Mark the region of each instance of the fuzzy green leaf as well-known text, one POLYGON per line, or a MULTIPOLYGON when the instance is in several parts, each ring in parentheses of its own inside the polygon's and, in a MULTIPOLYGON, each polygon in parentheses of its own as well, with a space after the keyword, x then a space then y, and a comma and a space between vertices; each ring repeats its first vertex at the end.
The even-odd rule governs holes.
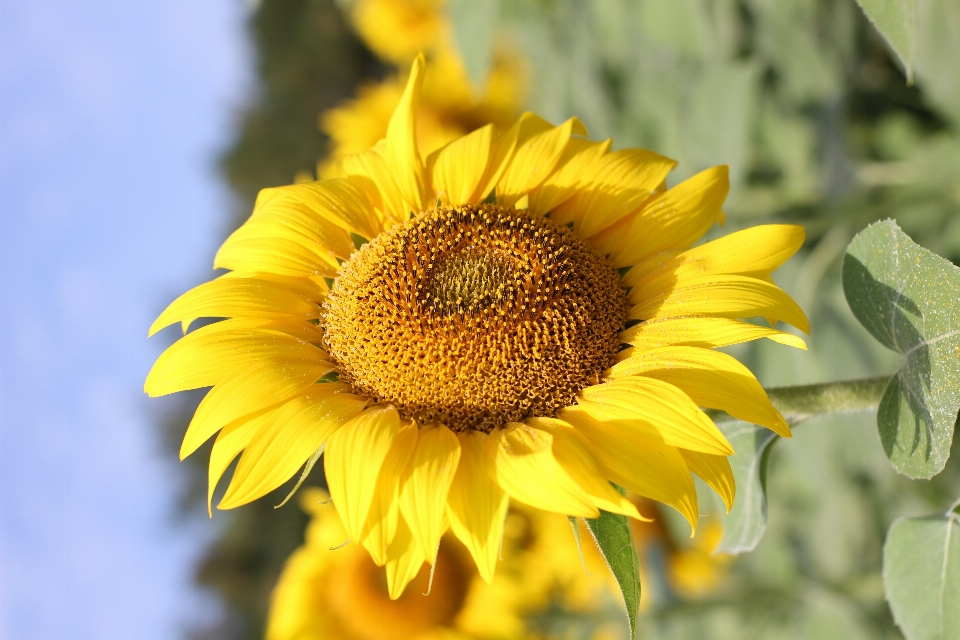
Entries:
POLYGON ((842 271, 843 287, 849 305, 860 323, 883 345, 904 355, 905 365, 889 383, 878 409, 878 427, 883 448, 894 467, 901 473, 912 478, 929 478, 940 472, 948 459, 960 402, 960 270, 950 262, 917 245, 891 220, 870 225, 854 238, 847 250, 842 271))
POLYGON ((635 638, 637 621, 641 592, 639 560, 634 544, 628 518, 622 515, 602 511, 598 519, 585 519, 586 523, 602 554, 617 582, 623 598, 629 624, 631 640, 635 638))
POLYGON ((473 0, 451 0, 448 5, 448 13, 452 21, 455 39, 469 76, 476 87, 482 87, 492 63, 495 32, 499 15, 499 0, 484 0, 480 2, 473 0))
POLYGON ((736 482, 737 493, 732 509, 724 517, 724 535, 716 551, 737 554, 753 550, 764 533, 767 522, 767 503, 765 498, 767 462, 774 443, 781 438, 768 429, 741 421, 718 422, 719 427, 736 451, 729 459, 736 482))
POLYGON ((946 514, 920 518, 900 518, 890 527, 883 551, 883 578, 887 597, 895 620, 908 640, 952 640, 960 637, 960 516, 952 512, 946 514))
POLYGON ((916 0, 856 0, 864 13, 877 30, 884 38, 899 58, 903 66, 909 82, 913 81, 913 69, 916 46, 917 16, 916 0))

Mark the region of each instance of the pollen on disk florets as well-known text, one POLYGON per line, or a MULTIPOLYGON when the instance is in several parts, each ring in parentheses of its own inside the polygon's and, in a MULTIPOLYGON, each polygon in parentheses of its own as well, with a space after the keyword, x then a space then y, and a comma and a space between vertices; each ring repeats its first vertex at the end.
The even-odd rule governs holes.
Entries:
POLYGON ((567 228, 520 210, 489 204, 437 208, 393 228, 363 246, 343 266, 327 298, 323 321, 326 347, 339 366, 340 380, 381 401, 392 403, 404 416, 425 424, 438 421, 456 430, 477 429, 486 431, 509 422, 535 416, 549 416, 570 403, 583 387, 597 382, 599 374, 612 363, 626 312, 626 298, 617 274, 605 260, 567 228))

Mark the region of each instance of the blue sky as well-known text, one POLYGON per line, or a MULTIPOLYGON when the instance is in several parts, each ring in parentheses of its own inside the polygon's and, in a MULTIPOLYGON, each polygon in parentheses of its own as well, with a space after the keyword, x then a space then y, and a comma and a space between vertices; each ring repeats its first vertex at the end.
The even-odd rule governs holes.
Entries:
POLYGON ((216 524, 200 520, 187 531, 173 523, 178 464, 161 453, 155 418, 164 401, 145 399, 141 384, 164 339, 147 341, 147 327, 160 309, 178 293, 209 276, 213 251, 225 233, 229 198, 215 171, 216 154, 229 140, 231 124, 249 88, 250 55, 244 35, 245 5, 239 0, 0 0, 0 637, 13 639, 176 638, 185 623, 211 613, 211 602, 189 588, 191 565, 216 524))

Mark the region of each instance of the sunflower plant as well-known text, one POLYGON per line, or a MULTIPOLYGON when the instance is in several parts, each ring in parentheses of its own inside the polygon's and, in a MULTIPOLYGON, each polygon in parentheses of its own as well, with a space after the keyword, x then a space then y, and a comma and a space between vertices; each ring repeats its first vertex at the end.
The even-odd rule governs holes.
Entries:
MULTIPOLYGON (((275 598, 275 619, 307 620, 319 601, 328 616, 357 616, 372 592, 299 589, 288 575, 363 576, 377 585, 377 605, 442 633, 463 633, 459 615, 504 621, 461 598, 464 585, 512 612, 515 526, 534 505, 554 512, 551 549, 575 536, 586 562, 530 552, 531 567, 570 580, 559 605, 526 625, 571 634, 575 615, 597 618, 594 602, 572 577, 609 573, 631 620, 646 637, 702 637, 708 618, 717 637, 745 637, 725 616, 744 612, 742 630, 755 630, 758 616, 802 636, 815 601, 854 611, 852 628, 900 628, 908 639, 958 637, 958 504, 946 508, 957 459, 945 474, 958 412, 958 269, 915 244, 892 220, 869 226, 849 245, 836 288, 816 287, 857 227, 893 213, 925 245, 949 253, 956 195, 940 203, 941 224, 895 195, 917 174, 955 194, 949 143, 925 164, 873 161, 857 168, 857 180, 873 185, 870 197, 803 213, 834 165, 802 163, 817 136, 841 138, 837 124, 812 126, 843 81, 845 49, 800 45, 849 42, 860 33, 852 1, 729 5, 552 2, 527 3, 361 0, 343 3, 368 46, 399 71, 320 119, 334 146, 317 183, 303 171, 297 185, 262 191, 249 221, 224 244, 215 262, 229 272, 183 296, 162 315, 153 330, 180 321, 187 335, 160 358, 146 385, 152 394, 212 386, 184 438, 182 455, 213 439, 208 500, 232 463, 237 465, 218 505, 230 509, 305 478, 320 461, 333 503, 306 494, 314 519, 307 547, 292 558, 275 598), (575 113, 624 142, 658 149, 682 159, 678 170, 662 155, 591 139, 576 118, 557 126, 519 109, 523 75, 469 44, 498 22, 514 20, 533 70, 532 106, 558 120, 575 113), (900 372, 865 379, 763 390, 734 354, 763 379, 786 381, 803 343, 794 330, 808 327, 801 305, 814 321, 811 351, 838 372, 858 369, 851 355, 884 372, 876 341, 903 358, 900 372), (761 211, 804 222, 816 245, 776 276, 800 306, 776 287, 770 275, 804 241, 802 228, 771 224, 720 237, 724 206, 739 223, 761 211), (896 484, 847 454, 872 449, 907 479, 938 477, 938 484, 896 484), (673 24, 704 25, 712 20, 736 27, 737 41, 694 42, 673 24), (877 447, 858 439, 856 411, 877 411, 877 447), (824 413, 842 416, 798 429, 799 439, 771 450, 801 422, 824 413), (776 201, 757 197, 777 171, 785 188, 776 201), (777 505, 767 531, 767 470, 777 505), (824 528, 825 503, 841 506, 838 522, 824 528), (782 486, 792 460, 803 488, 782 486), (778 553, 794 557, 794 574, 777 569, 778 553), (695 175, 707 157, 731 162, 695 175), (677 605, 677 599, 708 597, 703 606, 677 605), (420 615, 439 600, 444 616, 420 615), (217 320, 187 334, 200 317, 217 320), (740 185, 726 205, 728 180, 740 185), (450 45, 467 42, 465 59, 450 45), (743 155, 760 160, 746 172, 743 155), (873 536, 851 536, 858 525, 873 536)), ((932 81, 948 74, 955 10, 944 0, 918 2, 914 25, 909 2, 859 2, 909 75, 916 65, 925 129, 940 126, 923 144, 955 140, 954 83, 932 81)), ((901 159, 902 132, 885 120, 875 128, 880 160, 901 159)), ((333 626, 351 638, 363 619, 333 626)), ((883 41, 857 54, 875 62, 883 41)), ((830 624, 838 638, 857 635, 830 624)), ((855 89, 854 104, 873 88, 855 89)))
POLYGON ((214 265, 230 272, 183 295, 162 313, 150 332, 178 322, 186 328, 197 318, 226 318, 186 334, 159 357, 144 386, 151 396, 212 386, 193 417, 180 450, 184 458, 216 434, 209 466, 209 499, 230 462, 242 453, 219 508, 233 508, 259 498, 323 457, 327 485, 348 537, 385 568, 391 598, 399 598, 424 563, 435 563, 440 539, 448 528, 466 546, 484 580, 492 580, 509 500, 589 521, 603 551, 624 527, 602 515, 645 519, 618 488, 670 505, 696 527, 699 511, 693 473, 732 506, 736 483, 727 458, 734 450, 704 408, 715 409, 789 437, 790 427, 746 366, 714 348, 762 338, 803 349, 796 335, 740 320, 757 316, 808 330, 806 315, 769 277, 803 243, 803 229, 789 225, 761 225, 691 248, 713 225, 724 221, 722 206, 728 187, 725 167, 713 167, 667 190, 664 180, 676 163, 644 149, 611 150, 611 141, 592 141, 576 118, 555 126, 528 112, 501 136, 484 126, 422 158, 417 145, 415 121, 425 62, 416 60, 383 140, 369 150, 343 158, 344 177, 261 191, 251 218, 220 247, 214 265))

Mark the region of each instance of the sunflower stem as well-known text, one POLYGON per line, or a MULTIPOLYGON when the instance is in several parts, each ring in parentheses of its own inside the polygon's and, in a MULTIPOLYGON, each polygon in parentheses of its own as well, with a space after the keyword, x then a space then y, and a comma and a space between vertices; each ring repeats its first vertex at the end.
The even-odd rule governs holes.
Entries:
MULTIPOLYGON (((848 413, 875 410, 878 406, 891 377, 888 375, 861 379, 818 384, 770 388, 766 390, 772 403, 792 426, 814 416, 826 414, 848 413)), ((718 412, 712 416, 716 422, 726 422, 736 419, 718 412)))

